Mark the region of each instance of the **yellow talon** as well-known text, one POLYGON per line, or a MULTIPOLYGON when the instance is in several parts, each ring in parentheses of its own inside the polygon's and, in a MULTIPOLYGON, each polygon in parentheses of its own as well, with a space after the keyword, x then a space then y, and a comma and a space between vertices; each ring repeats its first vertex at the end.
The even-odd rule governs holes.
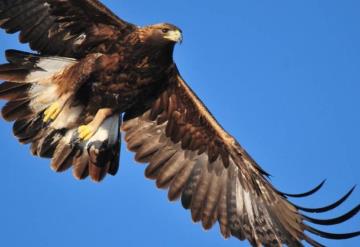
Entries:
POLYGON ((51 105, 51 106, 46 109, 44 113, 44 117, 43 121, 46 122, 50 121, 51 120, 55 120, 61 111, 61 107, 59 103, 57 102, 56 102, 51 105))
POLYGON ((83 125, 78 128, 79 138, 85 141, 89 140, 95 133, 92 127, 88 125, 83 125))

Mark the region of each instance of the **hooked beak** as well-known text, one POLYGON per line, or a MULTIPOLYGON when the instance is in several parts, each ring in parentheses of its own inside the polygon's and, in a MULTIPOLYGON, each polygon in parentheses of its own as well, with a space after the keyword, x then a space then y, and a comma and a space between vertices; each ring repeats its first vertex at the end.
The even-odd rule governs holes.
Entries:
POLYGON ((181 31, 177 30, 170 30, 164 37, 164 38, 177 43, 182 43, 183 39, 183 36, 181 31))

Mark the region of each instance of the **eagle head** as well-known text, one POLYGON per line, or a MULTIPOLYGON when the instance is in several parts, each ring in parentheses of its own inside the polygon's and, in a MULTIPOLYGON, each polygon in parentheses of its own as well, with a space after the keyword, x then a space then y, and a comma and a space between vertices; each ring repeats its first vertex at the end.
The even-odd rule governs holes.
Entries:
POLYGON ((142 42, 150 42, 150 43, 162 45, 171 44, 175 45, 177 43, 181 43, 183 39, 182 30, 174 25, 166 23, 160 23, 162 24, 157 24, 141 28, 140 33, 140 38, 142 42))

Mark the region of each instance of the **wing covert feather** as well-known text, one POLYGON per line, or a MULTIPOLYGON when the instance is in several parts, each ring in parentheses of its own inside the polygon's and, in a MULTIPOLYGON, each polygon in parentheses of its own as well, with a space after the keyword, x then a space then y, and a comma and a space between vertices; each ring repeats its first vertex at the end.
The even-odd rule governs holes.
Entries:
POLYGON ((104 52, 108 45, 124 37, 137 27, 121 19, 112 12, 97 0, 0 0, 0 27, 4 29, 9 33, 13 33, 20 32, 19 38, 22 43, 29 43, 31 49, 38 51, 43 54, 47 55, 82 58, 90 51, 95 52, 104 52))

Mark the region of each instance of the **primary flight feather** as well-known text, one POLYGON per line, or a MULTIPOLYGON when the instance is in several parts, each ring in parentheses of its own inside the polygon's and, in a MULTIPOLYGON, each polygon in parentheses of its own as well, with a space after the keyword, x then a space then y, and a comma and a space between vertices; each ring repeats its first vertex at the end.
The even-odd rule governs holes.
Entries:
POLYGON ((56 172, 64 171, 72 167, 74 176, 79 179, 90 177, 95 181, 101 181, 107 174, 116 175, 119 166, 120 148, 120 128, 124 133, 128 148, 135 153, 135 160, 149 164, 144 175, 155 180, 158 188, 167 188, 169 200, 181 199, 184 208, 189 209, 193 220, 201 223, 205 229, 209 229, 218 221, 223 237, 235 236, 241 240, 247 239, 253 246, 302 246, 303 240, 314 246, 323 246, 305 234, 309 232, 329 239, 344 239, 358 236, 360 232, 341 234, 327 233, 309 226, 307 222, 322 225, 334 225, 346 221, 358 213, 359 206, 340 217, 327 220, 314 219, 303 214, 326 212, 342 204, 352 193, 353 189, 337 202, 322 208, 303 208, 290 202, 287 197, 304 197, 315 193, 323 184, 304 194, 293 195, 280 192, 273 187, 267 178, 268 174, 258 165, 233 137, 223 129, 181 77, 173 60, 173 51, 176 44, 182 41, 182 31, 174 25, 165 23, 141 27, 129 23, 119 18, 97 0, 0 0, 0 27, 11 33, 19 32, 21 42, 28 43, 35 54, 12 50, 6 51, 7 64, 0 65, 0 80, 5 80, 0 86, 0 98, 8 101, 1 111, 4 120, 14 121, 13 132, 22 144, 31 144, 32 154, 42 157, 51 158, 51 166, 56 172))

